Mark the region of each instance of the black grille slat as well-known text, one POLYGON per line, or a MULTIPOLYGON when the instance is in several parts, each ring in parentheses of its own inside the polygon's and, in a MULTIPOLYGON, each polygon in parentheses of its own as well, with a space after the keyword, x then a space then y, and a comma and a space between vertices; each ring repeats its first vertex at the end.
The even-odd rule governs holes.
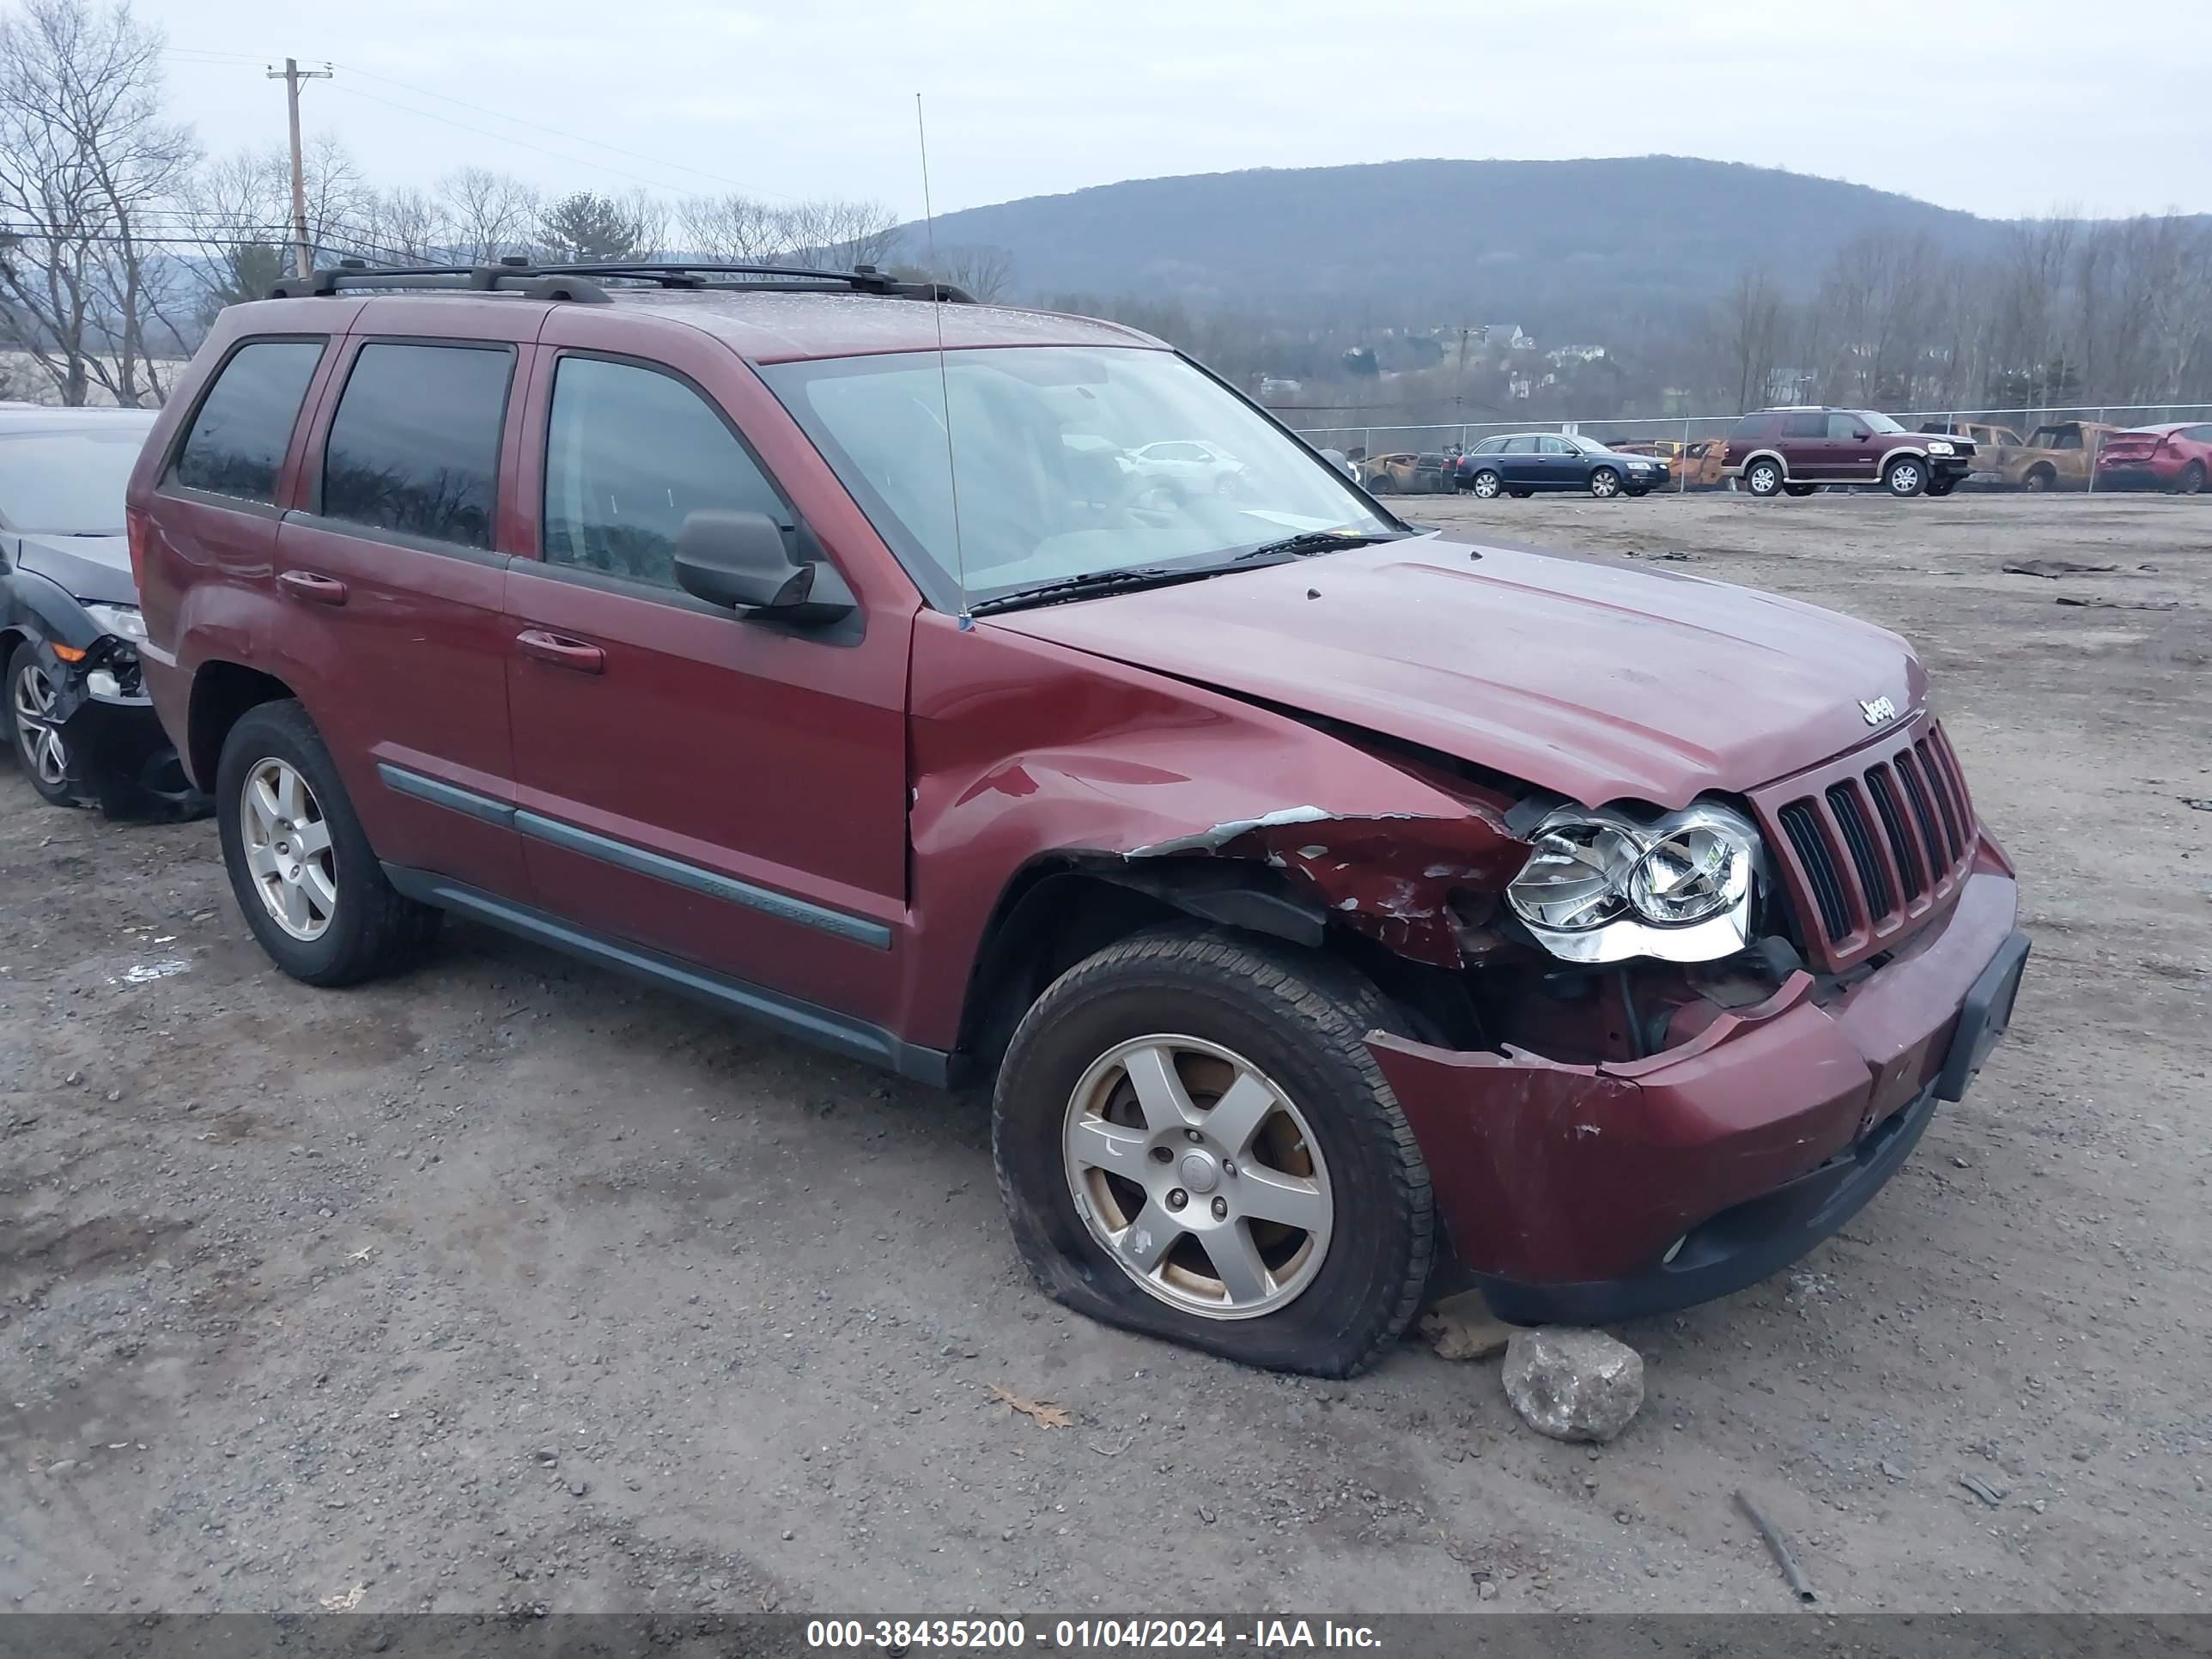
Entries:
POLYGON ((1928 848, 1931 862, 1940 866, 1948 864, 1948 856, 1930 800, 1913 755, 1909 751, 1900 751, 1893 761, 1922 832, 1923 843, 1928 848))
POLYGON ((1887 767, 1877 766, 1865 774, 1866 781, 1899 873, 1908 903, 1918 899, 1927 886, 1927 878, 1921 859, 1905 820, 1895 785, 1887 767))
POLYGON ((1828 841, 1821 830, 1818 816, 1810 800, 1798 800, 1781 808, 1777 817, 1790 840, 1810 884, 1827 939, 1833 942, 1848 937, 1852 929, 1850 907, 1828 841))
POLYGON ((1914 745, 1922 763, 1930 791, 1934 796, 1946 830, 1950 861, 1955 864, 1963 854, 1964 848, 1957 817, 1942 767, 1934 759, 1926 739, 1922 739, 1914 745))
POLYGON ((1877 920, 1892 915, 1896 908, 1895 896, 1855 791, 1849 782, 1838 782, 1826 790, 1826 799, 1857 875, 1869 918, 1877 920))

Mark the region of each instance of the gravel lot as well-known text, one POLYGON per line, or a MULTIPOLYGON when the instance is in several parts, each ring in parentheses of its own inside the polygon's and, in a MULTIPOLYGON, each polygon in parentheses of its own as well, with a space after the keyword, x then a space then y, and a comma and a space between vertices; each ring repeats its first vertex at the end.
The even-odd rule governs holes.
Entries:
POLYGON ((1778 589, 1878 619, 1917 642, 1984 811, 2021 866, 2036 951, 2012 1038, 1881 1199, 1790 1275, 1690 1315, 1622 1328, 1650 1363, 1644 1415, 1601 1454, 1539 1439, 1504 1405, 1494 1364, 1448 1364, 1413 1342, 1348 1386, 1255 1374, 1081 1322, 1031 1291, 1005 1237, 987 1154, 986 1110, 813 1053, 466 926, 407 981, 325 994, 279 979, 236 919, 207 824, 147 830, 51 810, 0 770, 0 1593, 23 1609, 703 1609, 749 1611, 1786 1609, 1792 1598, 1729 1497, 1741 1486, 1782 1526, 1832 1608, 2203 1610, 2212 1583, 2212 1282, 2206 1251, 2212 888, 2212 504, 2160 498, 1749 499, 1400 502, 1413 517, 1778 589), (1066 1408, 1073 1427, 1045 1429, 986 1399, 990 1384, 1066 1408), (2000 572, 2023 556, 2118 566, 2054 581, 2000 572), (1970 1474, 2004 1494, 1993 1509, 1960 1484, 1970 1474))

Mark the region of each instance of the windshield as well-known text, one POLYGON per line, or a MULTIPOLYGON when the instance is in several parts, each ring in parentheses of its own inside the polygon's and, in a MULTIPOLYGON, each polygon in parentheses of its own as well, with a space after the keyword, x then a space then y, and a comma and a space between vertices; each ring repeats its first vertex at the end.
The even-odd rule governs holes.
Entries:
POLYGON ((1906 428, 1887 416, 1875 411, 1862 410, 1856 412, 1859 418, 1867 422, 1871 431, 1880 433, 1897 434, 1907 432, 1906 428))
POLYGON ((0 522, 21 533, 113 535, 124 534, 125 489, 151 420, 143 424, 119 422, 112 428, 0 434, 0 522))
POLYGON ((933 603, 944 609, 1115 570, 1202 570, 1249 550, 1308 532, 1373 537, 1402 533, 1330 465, 1207 375, 1170 352, 1148 349, 1024 347, 949 351, 897 354, 784 363, 761 371, 933 603))

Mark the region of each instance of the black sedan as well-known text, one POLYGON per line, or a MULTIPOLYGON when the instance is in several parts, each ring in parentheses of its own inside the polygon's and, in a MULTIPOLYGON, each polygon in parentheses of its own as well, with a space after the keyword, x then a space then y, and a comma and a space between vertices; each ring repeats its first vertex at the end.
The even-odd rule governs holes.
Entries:
POLYGON ((1487 500, 1503 494, 1522 498, 1539 490, 1577 489, 1602 500, 1621 495, 1640 496, 1668 484, 1672 475, 1666 463, 1649 457, 1618 453, 1577 434, 1528 433, 1488 437, 1474 444, 1458 460, 1455 477, 1456 488, 1487 500))
POLYGON ((145 637, 125 532, 125 487, 155 415, 152 410, 47 408, 0 404, 0 671, 4 672, 4 714, 10 750, 40 796, 57 805, 98 805, 114 816, 185 817, 205 811, 206 800, 190 787, 142 684, 138 649, 145 637))

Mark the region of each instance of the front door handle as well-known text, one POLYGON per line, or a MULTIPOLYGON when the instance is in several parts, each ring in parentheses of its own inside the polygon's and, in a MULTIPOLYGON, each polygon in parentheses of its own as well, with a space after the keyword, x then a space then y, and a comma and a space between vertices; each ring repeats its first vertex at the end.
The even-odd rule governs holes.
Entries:
POLYGON ((289 597, 305 602, 341 607, 348 601, 347 584, 336 579, 308 571, 295 569, 282 572, 275 578, 279 587, 289 597))
POLYGON ((517 643, 526 655, 549 665, 595 675, 604 672, 605 654, 602 647, 538 629, 527 629, 517 635, 517 643))

